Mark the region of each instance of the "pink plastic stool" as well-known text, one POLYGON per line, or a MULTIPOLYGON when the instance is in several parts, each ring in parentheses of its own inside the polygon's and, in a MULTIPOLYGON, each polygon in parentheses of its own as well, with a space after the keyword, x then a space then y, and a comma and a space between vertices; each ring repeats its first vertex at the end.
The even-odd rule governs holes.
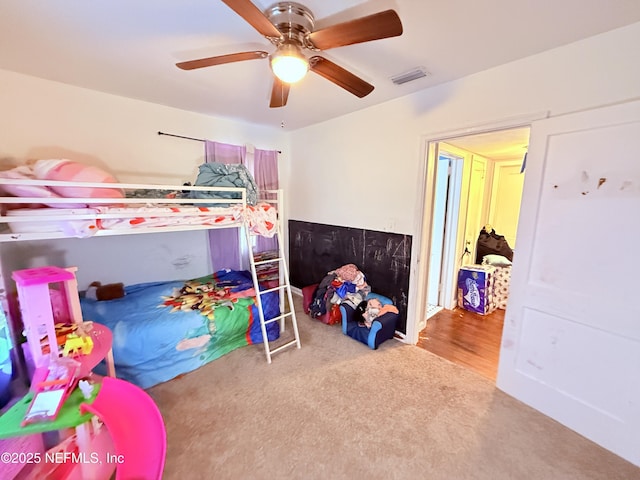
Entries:
POLYGON ((80 404, 80 412, 92 412, 105 424, 113 442, 116 455, 121 456, 123 462, 117 465, 115 480, 161 480, 166 456, 166 429, 160 412, 154 401, 145 391, 133 384, 116 378, 104 377, 98 394, 92 404, 80 404))

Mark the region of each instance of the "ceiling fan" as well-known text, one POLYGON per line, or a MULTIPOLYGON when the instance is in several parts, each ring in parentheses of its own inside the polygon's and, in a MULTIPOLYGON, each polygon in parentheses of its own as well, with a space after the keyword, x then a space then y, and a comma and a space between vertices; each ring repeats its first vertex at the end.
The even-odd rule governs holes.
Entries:
POLYGON ((314 15, 305 5, 293 2, 279 2, 268 8, 263 12, 249 0, 221 0, 227 5, 276 47, 273 53, 265 51, 248 51, 199 59, 177 63, 177 67, 188 70, 248 60, 269 58, 274 77, 269 107, 273 108, 286 106, 290 85, 302 79, 309 70, 321 76, 360 98, 364 97, 373 91, 374 86, 333 62, 317 54, 306 57, 305 51, 317 52, 328 49, 402 35, 403 29, 402 24, 395 10, 387 10, 323 28, 314 31, 314 15))

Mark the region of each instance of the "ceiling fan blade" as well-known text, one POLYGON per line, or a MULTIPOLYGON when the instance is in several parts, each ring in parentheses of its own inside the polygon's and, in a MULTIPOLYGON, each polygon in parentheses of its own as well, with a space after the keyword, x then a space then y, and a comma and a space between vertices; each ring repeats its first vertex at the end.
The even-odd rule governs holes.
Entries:
POLYGON ((281 80, 274 76, 274 80, 272 88, 270 103, 270 108, 277 108, 282 107, 286 105, 290 88, 289 84, 281 81, 281 80))
POLYGON ((360 98, 364 97, 374 90, 374 86, 370 84, 324 57, 314 56, 309 59, 310 70, 341 87, 360 98))
POLYGON ((266 58, 269 54, 264 51, 251 51, 249 52, 242 52, 205 58, 194 60, 177 63, 176 66, 184 70, 191 70, 200 68, 241 61, 266 58))
POLYGON ((281 38, 282 34, 271 22, 258 7, 255 6, 251 1, 245 0, 221 0, 262 35, 266 37, 275 38, 281 38))
POLYGON ((315 31, 309 34, 308 38, 317 49, 323 50, 375 40, 387 38, 401 35, 403 32, 402 24, 398 15, 394 10, 387 10, 381 12, 350 21, 345 22, 315 31))

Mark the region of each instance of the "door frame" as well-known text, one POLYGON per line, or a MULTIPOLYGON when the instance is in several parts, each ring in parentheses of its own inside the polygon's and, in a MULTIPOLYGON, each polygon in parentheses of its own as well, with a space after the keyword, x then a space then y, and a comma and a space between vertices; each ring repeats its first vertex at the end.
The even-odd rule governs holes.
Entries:
POLYGON ((412 276, 409 295, 414 297, 413 308, 409 307, 408 318, 414 321, 407 321, 407 329, 404 341, 411 344, 417 344, 420 332, 423 327, 426 317, 427 303, 427 288, 431 242, 433 198, 435 175, 435 162, 431 160, 437 153, 436 144, 458 137, 492 132, 522 127, 531 126, 532 122, 550 117, 548 110, 524 115, 511 117, 486 123, 480 123, 462 128, 428 133, 421 136, 421 150, 419 171, 423 174, 418 176, 418 203, 414 222, 416 235, 414 247, 418 252, 411 255, 416 259, 412 263, 412 276))
MULTIPOLYGON (((460 192, 461 193, 464 158, 451 151, 446 146, 437 145, 437 163, 434 196, 437 191, 443 192, 441 182, 446 184, 445 194, 441 206, 443 210, 438 212, 438 216, 442 215, 442 222, 434 222, 431 229, 431 245, 440 250, 438 265, 429 265, 429 279, 433 280, 437 277, 438 284, 434 294, 433 285, 427 285, 431 289, 428 293, 428 304, 449 308, 450 300, 453 296, 453 291, 448 273, 449 273, 455 260, 455 255, 451 251, 451 246, 456 244, 455 239, 457 235, 457 216, 453 214, 459 210, 461 201, 460 192), (445 167, 445 161, 447 172, 439 172, 439 169, 445 167), (440 244, 433 245, 433 240, 440 240, 440 244)), ((438 202, 434 197, 434 214, 438 202)), ((434 257, 430 255, 430 262, 434 257)))

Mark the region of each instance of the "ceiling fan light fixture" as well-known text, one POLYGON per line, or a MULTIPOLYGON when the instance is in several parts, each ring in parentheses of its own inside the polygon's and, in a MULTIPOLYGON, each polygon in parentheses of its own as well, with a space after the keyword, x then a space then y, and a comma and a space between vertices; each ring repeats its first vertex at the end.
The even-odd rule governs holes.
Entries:
POLYGON ((276 51, 270 57, 270 65, 273 72, 281 81, 290 84, 298 82, 305 76, 309 69, 309 62, 302 54, 299 47, 290 43, 285 43, 278 47, 276 51))

